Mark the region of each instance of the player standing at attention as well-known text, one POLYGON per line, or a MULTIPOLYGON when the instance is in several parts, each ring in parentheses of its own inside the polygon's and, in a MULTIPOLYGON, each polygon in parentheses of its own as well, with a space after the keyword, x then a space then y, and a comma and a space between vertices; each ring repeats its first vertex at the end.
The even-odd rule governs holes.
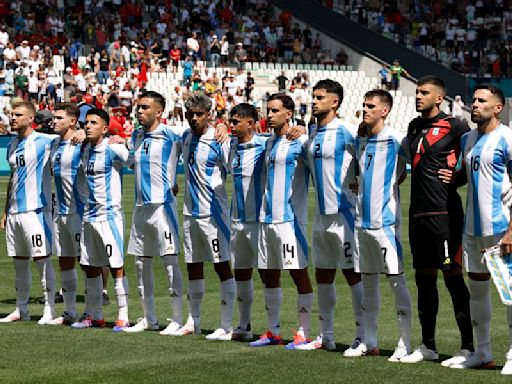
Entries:
POLYGON ((183 133, 182 149, 185 173, 184 221, 183 225, 185 257, 189 280, 187 294, 189 314, 186 324, 169 335, 180 336, 200 333, 201 305, 204 296, 205 288, 203 265, 205 261, 211 261, 221 282, 221 318, 220 327, 205 337, 209 340, 231 340, 233 311, 236 289, 235 282, 230 267, 228 200, 225 188, 225 182, 228 164, 230 142, 226 141, 221 144, 214 139, 215 128, 209 125, 211 114, 212 102, 205 94, 198 94, 188 98, 185 103, 186 116, 191 128, 183 133))
POLYGON ((124 269, 124 245, 123 241, 124 231, 124 216, 121 204, 122 192, 121 174, 123 166, 128 159, 128 150, 122 144, 109 144, 105 136, 108 132, 109 116, 104 110, 93 108, 87 112, 85 126, 87 143, 82 153, 82 167, 85 173, 87 184, 87 201, 84 209, 80 263, 85 271, 86 275, 86 312, 78 322, 72 324, 72 328, 105 327, 102 310, 102 267, 109 267, 114 281, 114 288, 118 305, 118 318, 115 323, 113 330, 118 332, 129 326, 128 317, 128 285, 124 269))
POLYGON ((83 197, 85 196, 86 181, 81 166, 81 145, 74 144, 71 139, 77 132, 76 127, 80 112, 77 106, 71 103, 64 103, 56 105, 54 112, 54 132, 60 136, 60 142, 54 148, 51 158, 54 177, 56 197, 56 214, 54 218, 54 237, 55 253, 59 258, 61 281, 65 310, 62 315, 52 322, 56 325, 70 325, 77 320, 76 302, 76 295, 78 280, 75 267, 76 259, 80 257, 80 240, 82 228, 82 219, 84 207, 83 197))
POLYGON ((370 91, 365 94, 363 106, 363 123, 366 127, 365 136, 356 136, 356 152, 359 165, 359 189, 357 197, 356 230, 357 251, 355 258, 355 270, 361 272, 364 291, 363 303, 365 324, 365 341, 345 356, 353 357, 367 355, 376 355, 380 353, 377 347, 377 324, 380 307, 380 274, 385 273, 395 298, 395 305, 400 336, 396 349, 388 361, 398 362, 410 352, 411 312, 411 300, 403 270, 400 218, 399 181, 404 176, 407 153, 403 137, 396 131, 384 122, 391 109, 393 101, 388 91, 378 89, 370 91))
POLYGON ((6 197, 5 212, 0 225, 6 232, 7 254, 12 257, 15 271, 16 309, 8 315, 0 319, 0 323, 8 323, 21 320, 30 320, 28 305, 31 282, 31 276, 29 260, 33 258, 39 272, 44 301, 44 308, 43 315, 37 323, 41 325, 50 324, 54 319, 55 275, 50 258, 52 247, 51 190, 51 172, 50 157, 52 146, 59 136, 42 134, 34 131, 32 126, 36 112, 32 103, 28 102, 20 102, 13 105, 11 116, 11 129, 18 134, 9 144, 7 151, 7 158, 11 171, 6 197))
POLYGON ((445 83, 440 79, 432 75, 419 79, 416 91, 416 110, 422 114, 410 123, 407 136, 411 155, 411 200, 409 212, 409 236, 418 295, 418 310, 422 331, 422 344, 401 362, 415 363, 425 360, 435 360, 439 358, 435 342, 436 321, 439 304, 437 285, 438 269, 442 270, 445 283, 451 297, 457 323, 461 336, 461 350, 453 357, 442 362, 443 367, 462 361, 473 349, 473 340, 469 306, 469 293, 462 276, 462 238, 463 216, 462 202, 455 185, 443 183, 439 178, 438 171, 442 168, 455 168, 460 151, 460 137, 470 129, 466 123, 445 114, 439 109, 446 93, 445 83))
POLYGON ((335 275, 337 267, 341 269, 352 291, 352 304, 356 326, 355 340, 347 352, 356 348, 364 339, 364 324, 362 304, 363 292, 360 273, 354 272, 353 255, 356 250, 354 236, 355 196, 348 186, 355 181, 354 150, 356 128, 346 126, 335 115, 343 100, 343 87, 337 82, 330 80, 322 80, 313 87, 313 100, 312 113, 316 120, 316 125, 312 127, 308 147, 308 159, 313 178, 316 194, 316 212, 312 237, 312 254, 316 270, 317 289, 320 325, 320 335, 315 341, 297 348, 305 350, 321 348, 335 349, 334 336, 334 312, 336 301, 335 275))
POLYGON ((233 330, 232 339, 246 341, 252 339, 253 335, 250 324, 254 290, 253 286, 252 273, 253 268, 257 267, 258 257, 258 241, 259 227, 258 218, 261 206, 264 185, 263 174, 267 137, 255 135, 258 118, 258 113, 252 105, 246 103, 242 103, 235 106, 230 112, 230 118, 231 130, 234 136, 231 148, 229 166, 234 179, 231 212, 231 253, 237 289, 237 299, 239 310, 239 325, 233 330))
MULTIPOLYGON (((482 260, 482 249, 491 247, 501 243, 502 254, 512 253, 512 223, 510 219, 510 209, 503 203, 503 197, 511 187, 512 165, 512 132, 510 128, 500 123, 500 114, 505 103, 503 92, 493 85, 482 84, 476 86, 474 91, 471 115, 471 121, 477 124, 477 128, 465 134, 460 142, 468 185, 466 211, 463 240, 463 249, 464 267, 469 277, 470 306, 475 340, 475 351, 466 356, 466 359, 450 366, 452 368, 491 368, 495 366, 491 349, 490 328, 492 311, 490 289, 489 272, 482 260)), ((506 356, 506 362, 501 372, 505 375, 512 375, 512 307, 507 305, 507 315, 510 349, 506 356)))
MULTIPOLYGON (((256 135, 256 124, 258 120, 258 111, 251 105, 244 102, 234 107, 230 112, 230 118, 231 130, 234 136, 231 147, 229 166, 234 179, 231 212, 231 251, 237 288, 237 300, 239 308, 239 326, 233 330, 232 340, 250 340, 253 336, 250 323, 253 298, 252 268, 257 267, 258 253, 259 215, 264 188, 265 162, 265 150, 268 137, 256 135)), ((287 137, 292 140, 303 134, 305 129, 297 127, 289 130, 287 137)))
POLYGON ((283 269, 289 270, 298 292, 297 305, 299 321, 299 328, 293 340, 285 348, 292 349, 309 342, 308 337, 313 299, 313 292, 308 273, 308 247, 306 237, 307 216, 308 210, 307 198, 309 173, 306 162, 306 150, 307 136, 303 135, 295 140, 291 141, 285 137, 290 127, 289 123, 294 113, 294 102, 289 96, 282 94, 273 94, 269 99, 267 104, 269 125, 274 132, 267 142, 265 153, 266 174, 265 187, 260 214, 260 222, 258 266, 263 272, 265 303, 267 314, 268 330, 257 340, 248 345, 254 347, 281 344, 280 327, 280 311, 282 299, 282 290, 280 286, 280 276, 283 269))
POLYGON ((178 255, 180 248, 178 232, 178 219, 175 200, 172 189, 175 182, 175 175, 181 140, 181 134, 176 133, 168 126, 160 123, 166 100, 158 93, 151 91, 142 94, 139 98, 137 109, 138 120, 142 128, 134 131, 128 143, 128 147, 133 153, 129 162, 134 164, 135 186, 135 205, 127 253, 137 256, 135 262, 137 274, 138 287, 144 310, 144 316, 136 325, 124 329, 125 332, 139 332, 145 330, 159 330, 155 309, 154 298, 153 256, 161 256, 168 283, 172 311, 171 320, 166 329, 160 333, 164 335, 179 329, 182 324, 182 277, 178 262, 178 255))

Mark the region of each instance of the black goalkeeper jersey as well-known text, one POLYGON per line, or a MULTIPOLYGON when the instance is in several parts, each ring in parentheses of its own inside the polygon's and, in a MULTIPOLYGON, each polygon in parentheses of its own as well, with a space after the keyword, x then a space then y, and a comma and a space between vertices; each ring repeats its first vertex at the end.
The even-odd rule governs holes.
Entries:
POLYGON ((444 183, 439 179, 438 170, 444 168, 455 168, 460 152, 460 140, 462 135, 469 130, 468 124, 442 112, 432 119, 417 117, 409 124, 407 137, 410 146, 411 160, 411 201, 409 213, 413 216, 444 214, 463 214, 461 199, 454 185, 444 183))

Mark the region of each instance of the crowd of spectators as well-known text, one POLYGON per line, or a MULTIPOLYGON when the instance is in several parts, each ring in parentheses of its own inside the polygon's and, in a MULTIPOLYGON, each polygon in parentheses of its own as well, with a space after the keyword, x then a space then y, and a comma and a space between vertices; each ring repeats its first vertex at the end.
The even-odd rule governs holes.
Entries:
POLYGON ((405 1, 403 7, 394 6, 391 2, 377 2, 357 0, 321 0, 325 5, 338 11, 355 21, 375 31, 460 72, 483 76, 489 74, 494 77, 512 77, 512 12, 510 0, 461 0, 405 1))
MULTIPOLYGON (((6 116, 5 109, 12 97, 31 100, 42 109, 52 109, 56 102, 67 101, 90 104, 106 109, 121 120, 122 125, 133 126, 130 111, 140 91, 146 88, 149 73, 168 72, 183 74, 182 82, 173 94, 171 119, 181 120, 183 99, 189 92, 204 91, 216 101, 216 108, 221 111, 241 101, 249 101, 260 107, 265 96, 253 92, 254 78, 242 69, 246 61, 302 63, 347 64, 347 55, 343 50, 334 55, 322 46, 320 35, 313 33, 308 25, 301 29, 288 11, 279 12, 265 0, 125 0, 20 0, 0 1, 0 113, 0 119, 6 116), (220 66, 233 68, 220 78, 215 71, 208 70, 220 66), (57 68, 54 58, 58 54, 64 65, 57 68)), ((303 84, 291 89, 302 89, 303 84)))

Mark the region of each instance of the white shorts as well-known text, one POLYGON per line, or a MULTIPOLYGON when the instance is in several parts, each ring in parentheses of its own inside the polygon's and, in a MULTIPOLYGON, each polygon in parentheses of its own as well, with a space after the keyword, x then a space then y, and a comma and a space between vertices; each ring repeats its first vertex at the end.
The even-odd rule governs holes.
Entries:
POLYGON ((306 225, 301 225, 296 222, 287 222, 274 224, 260 223, 258 250, 258 268, 263 269, 276 269, 285 270, 302 269, 308 266, 308 247, 305 235, 306 231, 306 225))
POLYGON ((220 223, 215 220, 213 216, 202 218, 184 216, 183 223, 184 249, 185 259, 186 263, 193 263, 209 261, 215 263, 230 261, 229 227, 226 225, 227 219, 223 217, 220 223))
POLYGON ((123 216, 118 216, 107 221, 89 222, 83 222, 80 264, 85 266, 118 268, 123 267, 124 263, 123 238, 123 216))
POLYGON ((82 219, 79 214, 75 213, 76 214, 64 215, 57 215, 54 219, 54 251, 57 256, 62 257, 80 257, 80 243, 82 228, 82 219))
POLYGON ((312 233, 312 259, 316 268, 327 269, 354 269, 354 255, 357 250, 355 245, 354 230, 354 212, 352 211, 338 213, 325 215, 317 214, 315 215, 312 233))
POLYGON ((498 244, 505 234, 504 233, 492 236, 475 236, 463 234, 462 244, 463 252, 463 261, 464 269, 469 273, 489 273, 483 257, 482 249, 489 248, 498 244))
POLYGON ((6 224, 6 234, 7 254, 12 257, 16 256, 27 257, 45 257, 52 253, 52 238, 53 234, 51 210, 47 210, 37 209, 38 210, 21 213, 8 214, 6 224))
POLYGON ((134 209, 131 230, 127 253, 139 256, 162 256, 170 254, 178 254, 180 250, 180 246, 176 208, 174 204, 148 204, 150 205, 136 206, 134 209))
POLYGON ((403 266, 401 238, 400 233, 402 227, 393 225, 377 229, 370 229, 356 228, 356 246, 359 251, 355 254, 354 265, 356 272, 365 273, 375 273, 398 274, 403 273, 403 266))
POLYGON ((231 258, 234 269, 250 269, 258 266, 258 246, 259 222, 232 222, 231 227, 231 258))

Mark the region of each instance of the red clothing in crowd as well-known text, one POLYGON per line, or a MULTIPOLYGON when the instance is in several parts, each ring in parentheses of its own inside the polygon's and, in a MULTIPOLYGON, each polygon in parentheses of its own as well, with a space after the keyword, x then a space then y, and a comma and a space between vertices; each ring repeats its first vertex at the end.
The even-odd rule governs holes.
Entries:
POLYGON ((127 119, 123 116, 114 116, 110 118, 109 131, 110 135, 117 135, 121 137, 126 138, 126 136, 124 128, 124 124, 126 120, 127 119))

